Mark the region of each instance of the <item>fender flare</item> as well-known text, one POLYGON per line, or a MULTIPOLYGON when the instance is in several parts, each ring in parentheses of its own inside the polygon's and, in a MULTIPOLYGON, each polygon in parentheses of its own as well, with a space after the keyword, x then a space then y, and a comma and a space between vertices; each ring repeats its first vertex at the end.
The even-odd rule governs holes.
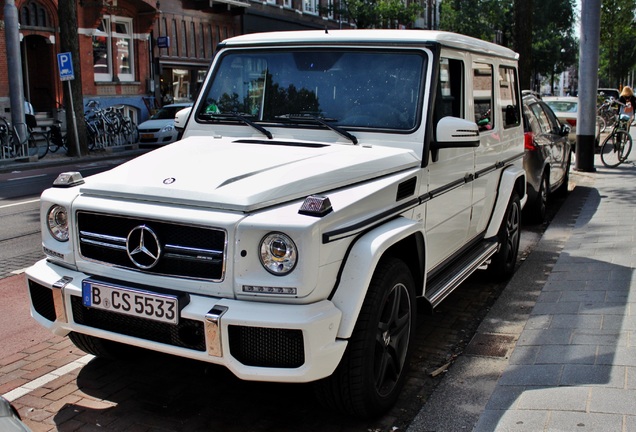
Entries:
POLYGON ((515 189, 519 194, 521 202, 521 208, 523 208, 527 200, 525 172, 521 167, 511 165, 503 170, 497 193, 498 197, 490 222, 485 235, 488 238, 496 236, 503 220, 512 193, 515 189), (500 198, 505 197, 505 199, 500 198))
MULTIPOLYGON (((350 337, 354 328, 376 267, 382 257, 389 248, 410 236, 423 233, 423 222, 408 219, 403 217, 399 217, 377 227, 358 238, 350 250, 331 300, 337 308, 342 311, 342 318, 337 335, 338 338, 346 339, 350 337)), ((423 234, 421 239, 425 242, 423 234)))

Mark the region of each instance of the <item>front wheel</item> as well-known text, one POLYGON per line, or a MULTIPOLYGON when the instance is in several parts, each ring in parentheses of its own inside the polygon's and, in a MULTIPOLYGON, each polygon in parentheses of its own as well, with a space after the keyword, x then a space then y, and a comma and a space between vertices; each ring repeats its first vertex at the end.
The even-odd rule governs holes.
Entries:
POLYGON ((511 197, 498 233, 499 246, 499 250, 492 258, 488 270, 492 278, 499 281, 507 279, 513 275, 516 263, 520 242, 521 208, 519 196, 517 192, 513 192, 511 197))
POLYGON ((390 258, 381 261, 374 273, 355 328, 340 364, 332 375, 316 383, 315 388, 318 399, 330 408, 362 418, 376 416, 389 409, 396 401, 404 384, 412 337, 416 321, 416 305, 414 281, 409 269, 403 261, 395 258, 390 258))
POLYGON ((608 136, 604 141, 601 147, 600 156, 603 164, 608 167, 615 167, 624 162, 631 151, 632 143, 632 138, 626 131, 616 131, 608 136))

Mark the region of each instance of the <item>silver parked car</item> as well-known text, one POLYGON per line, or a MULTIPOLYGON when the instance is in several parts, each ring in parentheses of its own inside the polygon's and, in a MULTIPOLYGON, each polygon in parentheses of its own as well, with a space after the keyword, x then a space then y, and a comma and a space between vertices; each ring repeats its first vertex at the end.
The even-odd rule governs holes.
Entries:
POLYGON ((538 98, 534 96, 524 96, 523 101, 525 141, 525 150, 523 164, 526 172, 528 200, 523 213, 531 222, 540 223, 544 221, 546 212, 546 207, 549 195, 553 193, 567 193, 571 158, 571 144, 568 138, 570 131, 570 126, 559 121, 550 107, 538 98))
POLYGON ((193 103, 177 103, 163 106, 148 120, 139 125, 139 143, 142 145, 162 145, 172 143, 178 139, 178 132, 174 126, 174 119, 177 112, 187 107, 191 107, 193 103))

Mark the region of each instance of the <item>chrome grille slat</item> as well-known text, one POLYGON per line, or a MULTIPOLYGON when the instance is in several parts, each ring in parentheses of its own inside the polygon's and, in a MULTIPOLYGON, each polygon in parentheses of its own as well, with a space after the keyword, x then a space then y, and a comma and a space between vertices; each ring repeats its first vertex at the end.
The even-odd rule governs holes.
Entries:
POLYGON ((77 231, 79 235, 80 255, 87 260, 136 271, 159 275, 218 281, 224 280, 225 260, 227 240, 225 230, 194 225, 181 224, 151 219, 77 211, 77 231), (162 254, 156 264, 149 268, 137 267, 128 252, 126 241, 131 231, 142 225, 151 228, 161 245, 162 254))

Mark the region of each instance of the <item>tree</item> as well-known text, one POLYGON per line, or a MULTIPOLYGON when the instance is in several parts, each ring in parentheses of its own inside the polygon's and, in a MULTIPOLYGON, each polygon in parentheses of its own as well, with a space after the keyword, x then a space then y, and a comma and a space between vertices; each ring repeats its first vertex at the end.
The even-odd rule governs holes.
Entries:
POLYGON ((636 63, 636 34, 634 10, 636 9, 636 0, 603 0, 601 7, 601 24, 599 65, 601 86, 610 86, 618 88, 627 81, 627 76, 636 63))
POLYGON ((533 65, 532 49, 533 9, 533 0, 522 1, 516 0, 514 7, 514 21, 515 25, 514 32, 514 48, 519 54, 519 72, 521 89, 530 89, 534 88, 533 81, 534 78, 532 73, 533 65))
POLYGON ((575 63, 578 50, 576 41, 573 36, 574 14, 574 0, 444 0, 440 14, 440 28, 468 35, 485 40, 496 41, 517 51, 520 55, 520 80, 522 88, 531 88, 535 77, 540 74, 553 77, 575 63))
POLYGON ((397 28, 401 25, 410 26, 423 11, 422 6, 416 2, 411 2, 407 4, 401 0, 345 0, 341 5, 340 14, 355 23, 358 28, 397 28))
POLYGON ((574 0, 534 0, 532 56, 533 60, 533 70, 535 75, 551 76, 552 92, 554 88, 554 76, 566 70, 570 65, 575 64, 578 52, 578 44, 573 35, 573 24, 575 23, 574 0), (546 13, 546 11, 554 11, 554 13, 546 13))
MULTIPOLYGON (((79 147, 81 155, 88 155, 88 147, 83 108, 83 96, 81 82, 81 76, 77 18, 76 2, 73 0, 59 0, 58 5, 58 13, 60 29, 60 44, 62 52, 70 52, 72 56, 75 79, 70 81, 72 92, 74 115, 78 125, 78 129, 79 147)), ((71 133, 73 125, 73 112, 70 105, 71 95, 69 94, 68 83, 63 86, 64 92, 64 99, 66 102, 66 117, 68 128, 67 136, 69 137, 68 146, 69 155, 77 156, 74 133, 71 133)))

